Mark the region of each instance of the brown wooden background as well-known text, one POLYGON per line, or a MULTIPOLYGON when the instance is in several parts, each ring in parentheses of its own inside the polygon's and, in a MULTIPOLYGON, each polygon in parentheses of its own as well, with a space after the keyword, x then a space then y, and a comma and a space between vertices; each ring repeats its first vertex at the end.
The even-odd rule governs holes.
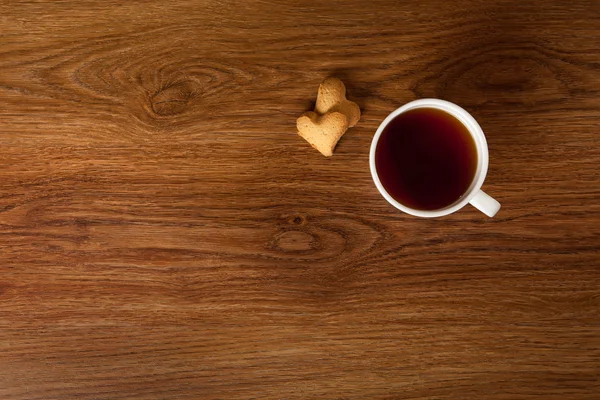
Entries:
POLYGON ((600 395, 600 7, 599 1, 255 1, 0 1, 0 399, 296 399, 319 398, 368 399, 599 399, 600 395), (504 205, 494 220, 469 207, 451 216, 429 221, 398 213, 376 192, 368 170, 368 149, 374 131, 385 116, 403 103, 421 97, 439 97, 461 104, 479 120, 488 138, 491 162, 485 189, 504 205), (326 160, 295 134, 295 118, 313 104, 319 82, 329 74, 342 78, 365 115, 342 139, 334 156, 326 160))

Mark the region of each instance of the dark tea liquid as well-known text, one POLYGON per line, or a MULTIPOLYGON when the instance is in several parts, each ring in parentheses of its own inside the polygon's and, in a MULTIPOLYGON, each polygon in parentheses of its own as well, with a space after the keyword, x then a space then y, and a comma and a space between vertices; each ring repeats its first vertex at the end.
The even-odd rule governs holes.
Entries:
POLYGON ((444 111, 434 108, 417 108, 398 115, 385 128, 380 137, 376 148, 375 161, 378 176, 388 194, 400 203, 411 208, 421 210, 437 210, 451 205, 461 198, 471 185, 477 169, 478 160, 475 142, 468 130, 459 120, 444 111))

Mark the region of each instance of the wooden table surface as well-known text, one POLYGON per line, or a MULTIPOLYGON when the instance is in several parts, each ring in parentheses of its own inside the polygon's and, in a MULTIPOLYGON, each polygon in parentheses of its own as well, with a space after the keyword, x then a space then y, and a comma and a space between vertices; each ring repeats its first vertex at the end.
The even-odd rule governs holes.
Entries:
POLYGON ((600 391, 600 5, 598 1, 489 2, 432 0, 428 1, 16 1, 0 2, 0 399, 599 399, 600 391), (408 101, 425 97, 443 98, 463 106, 477 118, 489 139, 490 165, 484 189, 503 203, 500 213, 492 220, 469 206, 448 217, 422 220, 396 211, 377 193, 368 168, 369 145, 375 130, 388 113, 408 101), (361 121, 342 138, 333 157, 326 159, 296 135, 295 118, 313 106, 319 82, 329 75, 341 78, 364 113, 361 121))

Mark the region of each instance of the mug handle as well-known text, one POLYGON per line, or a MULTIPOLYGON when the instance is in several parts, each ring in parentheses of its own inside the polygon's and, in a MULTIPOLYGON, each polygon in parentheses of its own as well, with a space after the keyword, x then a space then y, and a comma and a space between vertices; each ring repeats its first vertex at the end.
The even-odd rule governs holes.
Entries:
POLYGON ((501 207, 500 203, 480 189, 475 196, 470 200, 470 204, 485 214, 490 217, 494 217, 501 207))

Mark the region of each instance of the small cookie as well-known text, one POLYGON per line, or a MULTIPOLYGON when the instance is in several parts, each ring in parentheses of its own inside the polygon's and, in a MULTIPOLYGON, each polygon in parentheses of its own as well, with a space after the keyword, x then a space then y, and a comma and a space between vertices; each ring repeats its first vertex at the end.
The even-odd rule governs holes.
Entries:
POLYGON ((323 155, 327 157, 331 156, 336 145, 339 140, 348 128, 348 122, 347 118, 343 113, 337 112, 333 112, 320 116, 314 112, 307 112, 297 119, 297 124, 298 134, 311 144, 311 146, 320 151, 323 155))
POLYGON ((354 127, 360 118, 360 107, 355 103, 346 99, 346 89, 342 81, 336 78, 329 77, 320 84, 317 97, 315 111, 320 114, 325 114, 331 112, 340 112, 347 116, 348 122, 348 127, 354 127))

